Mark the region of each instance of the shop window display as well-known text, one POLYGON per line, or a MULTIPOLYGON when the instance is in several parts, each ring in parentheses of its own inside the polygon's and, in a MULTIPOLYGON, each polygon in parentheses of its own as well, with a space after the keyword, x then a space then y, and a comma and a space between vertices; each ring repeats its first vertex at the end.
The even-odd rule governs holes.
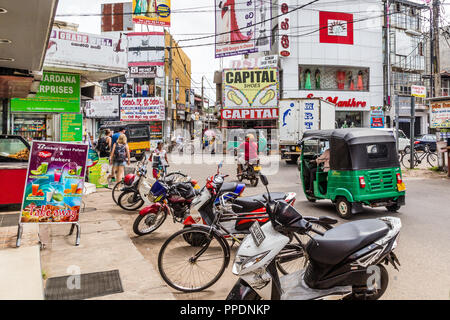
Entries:
POLYGON ((336 112, 335 125, 336 128, 349 128, 362 127, 362 112, 348 112, 343 111, 339 112, 336 112))
POLYGON ((162 92, 162 88, 159 86, 155 86, 155 78, 135 78, 134 81, 134 97, 161 97, 162 92))
POLYGON ((299 90, 322 90, 335 91, 339 90, 346 91, 369 91, 369 68, 329 66, 299 65, 299 90))

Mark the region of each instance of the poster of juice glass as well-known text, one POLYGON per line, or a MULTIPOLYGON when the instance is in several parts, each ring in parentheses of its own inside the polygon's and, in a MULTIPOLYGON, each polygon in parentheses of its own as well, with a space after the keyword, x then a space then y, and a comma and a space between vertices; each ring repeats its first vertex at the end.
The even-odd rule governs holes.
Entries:
POLYGON ((88 149, 88 145, 84 144, 57 142, 33 141, 31 148, 21 213, 21 223, 77 222, 79 218, 79 213, 83 194, 83 190, 85 178, 88 149))
POLYGON ((95 184, 97 188, 104 188, 108 187, 108 179, 107 179, 109 167, 109 158, 99 158, 98 162, 94 165, 88 168, 88 176, 89 182, 95 184))

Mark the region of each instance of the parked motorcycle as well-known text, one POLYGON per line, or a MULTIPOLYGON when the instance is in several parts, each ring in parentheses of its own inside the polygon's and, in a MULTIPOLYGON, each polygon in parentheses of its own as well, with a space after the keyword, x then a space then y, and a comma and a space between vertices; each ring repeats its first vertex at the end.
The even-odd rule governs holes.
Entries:
MULTIPOLYGON (((275 258, 289 242, 292 235, 299 234, 307 234, 313 227, 298 211, 283 201, 277 201, 273 211, 270 205, 270 192, 264 202, 271 221, 261 227, 255 222, 250 229, 251 234, 244 239, 238 250, 233 267, 233 273, 240 277, 228 296, 227 300, 254 300, 265 299, 280 300, 341 299, 345 298, 375 300, 382 296, 388 285, 388 273, 382 263, 390 263, 398 270, 399 261, 393 251, 396 247, 401 225, 400 218, 389 217, 356 221, 343 224, 325 232, 322 236, 311 237, 305 248, 309 261, 306 268, 281 277, 277 273, 275 258)), ((262 175, 261 180, 267 190, 267 178, 262 175)))
MULTIPOLYGON (((157 180, 151 188, 149 197, 153 203, 141 210, 133 225, 133 231, 139 236, 150 234, 161 226, 165 220, 168 214, 171 214, 174 222, 182 223, 186 225, 190 225, 200 220, 195 217, 192 217, 192 213, 196 211, 196 209, 204 200, 204 188, 200 190, 200 188, 195 180, 190 180, 190 182, 180 183, 176 183, 171 186, 163 181, 157 180), (191 187, 187 184, 191 183, 191 187)), ((229 196, 226 198, 233 198, 240 195, 245 190, 245 185, 236 183, 227 183, 222 186, 220 193, 232 192, 237 196, 229 196)), ((218 198, 215 204, 219 204, 218 198)))
POLYGON ((147 166, 148 160, 147 156, 143 153, 142 159, 136 163, 136 165, 134 168, 133 172, 126 175, 122 181, 118 181, 114 186, 112 189, 112 197, 115 203, 118 204, 118 198, 123 191, 126 190, 123 188, 130 188, 137 179, 138 178, 137 173, 138 173, 140 168, 145 167, 147 166))
MULTIPOLYGON (((259 179, 259 175, 261 170, 260 162, 259 159, 254 163, 250 163, 249 161, 245 161, 245 162, 242 166, 242 173, 239 172, 239 168, 237 168, 237 178, 240 182, 244 180, 245 179, 250 181, 250 185, 254 187, 256 187, 258 183, 259 179)), ((239 149, 235 149, 235 160, 237 164, 238 162, 238 158, 242 156, 243 152, 238 150, 239 149)))

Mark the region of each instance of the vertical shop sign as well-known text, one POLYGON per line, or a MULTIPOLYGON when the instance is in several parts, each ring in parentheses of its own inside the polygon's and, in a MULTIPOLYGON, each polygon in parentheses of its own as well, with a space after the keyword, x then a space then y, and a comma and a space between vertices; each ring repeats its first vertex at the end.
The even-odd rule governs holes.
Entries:
POLYGON ((82 141, 82 133, 83 121, 82 114, 67 114, 61 114, 60 131, 60 140, 63 142, 78 142, 82 141))
POLYGON ((290 56, 290 40, 289 36, 290 32, 291 18, 292 14, 288 12, 293 8, 291 1, 293 0, 283 0, 279 8, 280 23, 279 32, 279 37, 280 41, 279 48, 279 52, 280 56, 286 57, 290 56))

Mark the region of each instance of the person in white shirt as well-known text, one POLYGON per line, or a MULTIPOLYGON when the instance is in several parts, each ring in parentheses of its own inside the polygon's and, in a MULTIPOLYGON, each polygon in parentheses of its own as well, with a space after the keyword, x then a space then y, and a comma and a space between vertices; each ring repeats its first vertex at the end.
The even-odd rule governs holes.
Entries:
POLYGON ((164 150, 162 142, 158 142, 157 147, 151 154, 150 157, 151 162, 152 160, 153 176, 156 180, 161 174, 160 170, 162 170, 165 176, 166 170, 168 166, 168 161, 167 154, 166 150, 164 150))

